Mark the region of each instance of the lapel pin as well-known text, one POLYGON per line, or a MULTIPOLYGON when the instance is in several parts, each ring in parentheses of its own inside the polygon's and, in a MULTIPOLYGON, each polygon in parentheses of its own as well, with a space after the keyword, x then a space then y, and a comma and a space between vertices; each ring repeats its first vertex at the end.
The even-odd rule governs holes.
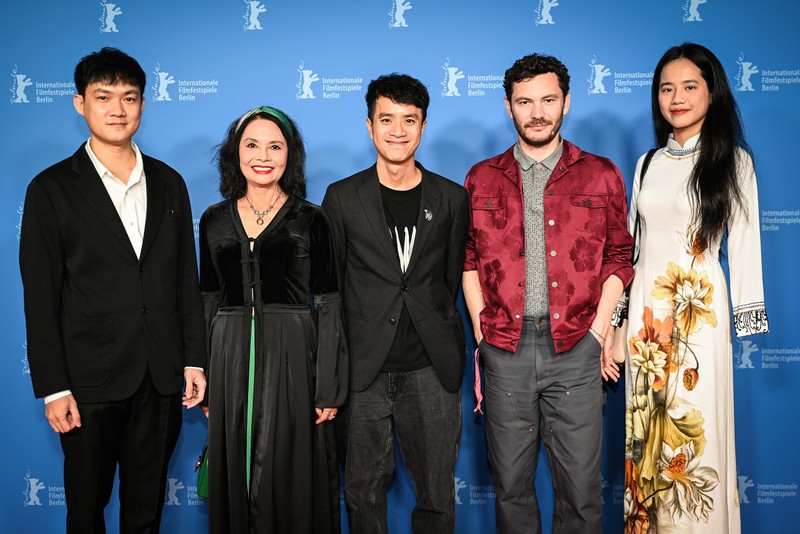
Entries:
POLYGON ((433 215, 432 212, 426 209, 424 209, 425 218, 427 221, 431 221, 433 219, 433 215))

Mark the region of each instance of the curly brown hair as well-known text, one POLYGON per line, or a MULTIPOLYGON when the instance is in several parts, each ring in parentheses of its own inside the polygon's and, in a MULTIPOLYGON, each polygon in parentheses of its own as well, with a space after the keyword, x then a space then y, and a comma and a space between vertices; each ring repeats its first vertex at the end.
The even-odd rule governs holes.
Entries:
POLYGON ((503 83, 506 95, 509 100, 512 98, 513 88, 515 84, 535 77, 542 74, 553 73, 557 76, 559 85, 565 98, 569 92, 570 76, 566 67, 561 61, 552 56, 534 53, 525 56, 517 60, 510 68, 506 70, 503 83))

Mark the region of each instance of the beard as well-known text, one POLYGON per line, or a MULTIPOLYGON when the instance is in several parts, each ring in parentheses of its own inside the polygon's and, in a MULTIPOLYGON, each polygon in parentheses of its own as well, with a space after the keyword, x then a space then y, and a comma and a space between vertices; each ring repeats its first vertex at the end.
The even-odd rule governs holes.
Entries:
POLYGON ((530 120, 522 125, 515 116, 513 122, 520 137, 526 144, 532 147, 539 148, 545 147, 556 138, 559 134, 563 119, 563 106, 561 112, 556 120, 552 121, 545 119, 538 119, 530 120), (551 125, 550 131, 539 132, 535 137, 528 134, 525 128, 536 126, 541 126, 544 125, 551 125))

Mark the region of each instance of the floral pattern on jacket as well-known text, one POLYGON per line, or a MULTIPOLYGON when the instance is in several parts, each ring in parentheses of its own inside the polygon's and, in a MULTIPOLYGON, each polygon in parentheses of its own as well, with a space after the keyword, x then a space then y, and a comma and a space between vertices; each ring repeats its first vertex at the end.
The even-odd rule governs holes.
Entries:
MULTIPOLYGON (((569 142, 563 140, 563 153, 544 189, 544 212, 551 330, 556 352, 569 351, 585 335, 595 316, 603 282, 613 273, 627 286, 633 277, 630 259, 633 240, 626 228, 627 207, 624 183, 618 169, 610 160, 584 152, 569 142)), ((521 333, 525 288, 525 255, 521 174, 511 146, 505 153, 476 164, 468 173, 465 183, 471 202, 471 218, 464 271, 477 270, 486 306, 481 313, 481 330, 486 341, 500 348, 514 353, 521 333)))

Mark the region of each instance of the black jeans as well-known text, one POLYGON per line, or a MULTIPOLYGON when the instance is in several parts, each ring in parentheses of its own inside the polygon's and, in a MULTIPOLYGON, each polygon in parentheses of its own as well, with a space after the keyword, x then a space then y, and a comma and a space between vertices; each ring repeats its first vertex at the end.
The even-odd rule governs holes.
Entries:
POLYGON ((453 533, 455 524, 454 493, 454 470, 459 444, 461 424, 460 393, 447 391, 441 384, 433 368, 430 366, 416 371, 396 373, 381 373, 364 392, 351 392, 347 414, 349 427, 345 471, 345 491, 351 534, 380 534, 388 532, 386 516, 386 489, 394 473, 393 429, 396 429, 399 447, 409 473, 416 487, 417 503, 411 518, 413 532, 419 534, 453 533))

